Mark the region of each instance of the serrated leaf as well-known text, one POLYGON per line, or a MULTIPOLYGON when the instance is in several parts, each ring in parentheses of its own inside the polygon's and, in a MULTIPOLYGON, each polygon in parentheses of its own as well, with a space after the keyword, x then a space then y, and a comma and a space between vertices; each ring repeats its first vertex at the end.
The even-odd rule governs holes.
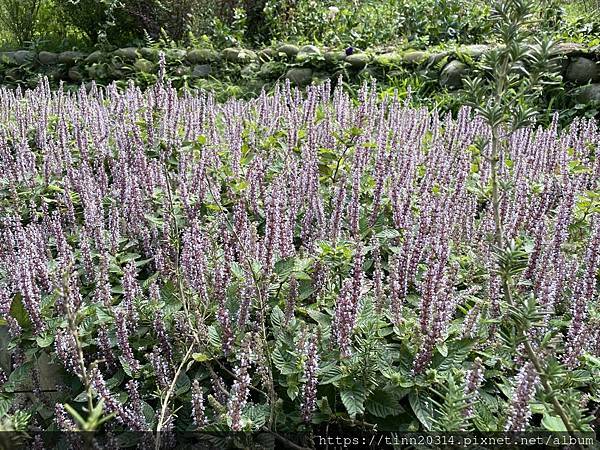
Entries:
POLYGON ((433 408, 431 402, 427 401, 424 395, 416 391, 411 391, 409 394, 409 402, 412 409, 420 423, 424 426, 425 430, 431 430, 433 422, 433 408))
POLYGON ((367 412, 377 417, 384 418, 388 416, 394 416, 399 414, 404 410, 394 396, 387 392, 379 390, 374 393, 366 400, 365 404, 367 412))

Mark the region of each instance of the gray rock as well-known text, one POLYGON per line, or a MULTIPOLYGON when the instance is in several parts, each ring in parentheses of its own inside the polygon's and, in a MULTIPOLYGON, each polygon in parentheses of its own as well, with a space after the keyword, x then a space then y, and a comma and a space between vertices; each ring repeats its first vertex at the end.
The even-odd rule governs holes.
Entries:
POLYGON ((595 84, 591 84, 584 86, 580 88, 576 99, 583 103, 600 102, 600 82, 595 84))
POLYGON ((597 82, 600 78, 600 69, 596 62, 584 57, 575 57, 570 61, 566 71, 565 78, 568 81, 578 84, 585 84, 589 82, 597 82))
POLYGON ((15 57, 15 52, 0 52, 0 62, 7 65, 12 65, 16 64, 15 57))
POLYGON ((430 56, 429 53, 422 51, 408 51, 402 55, 402 60, 404 64, 411 65, 419 65, 428 60, 430 56))
POLYGON ((97 63, 104 59, 105 55, 102 51, 97 50, 88 55, 85 59, 85 62, 89 64, 97 63))
POLYGON ((354 54, 347 56, 345 59, 346 62, 356 69, 361 69, 365 67, 371 60, 370 54, 362 53, 354 53, 354 54))
POLYGON ((212 69, 210 65, 206 64, 201 64, 203 65, 195 65, 192 72, 191 77, 194 78, 204 78, 210 75, 212 71, 212 69))
POLYGON ((388 52, 386 53, 380 54, 375 57, 374 61, 377 65, 391 67, 396 67, 401 65, 403 61, 401 53, 395 52, 388 52))
POLYGON ((312 77, 313 71, 309 68, 300 68, 296 67, 288 70, 285 77, 295 84, 299 86, 303 86, 308 85, 312 81, 312 77))
POLYGON ((479 59, 487 52, 492 48, 488 45, 474 44, 475 45, 467 45, 459 47, 458 51, 469 56, 474 59, 479 59))
POLYGON ((187 52, 187 59, 190 63, 195 64, 203 64, 215 61, 218 57, 218 52, 212 49, 200 48, 196 49, 193 49, 187 52))
POLYGON ((347 56, 346 56, 345 52, 341 51, 329 51, 324 53, 324 57, 326 62, 333 65, 337 64, 346 59, 347 56))
POLYGON ((138 57, 138 52, 137 48, 133 47, 128 47, 126 48, 120 48, 114 51, 113 55, 127 61, 133 61, 137 59, 138 57))
POLYGON ((80 82, 83 78, 83 76, 79 68, 74 66, 75 67, 70 67, 68 71, 68 77, 71 81, 76 82, 80 82))
POLYGON ((58 56, 58 63, 68 65, 72 65, 76 62, 84 58, 86 55, 83 53, 75 51, 67 51, 60 53, 58 56))
POLYGON ((257 55, 254 51, 238 48, 227 48, 222 51, 222 57, 226 60, 231 62, 240 63, 247 63, 252 62, 257 60, 257 55))
POLYGON ((144 73, 153 73, 155 69, 155 64, 147 59, 142 58, 137 60, 136 60, 134 64, 134 68, 139 72, 144 73))
POLYGON ((258 52, 258 58, 260 62, 266 62, 274 59, 278 57, 278 52, 274 49, 269 47, 264 49, 263 49, 258 52))
POLYGON ((288 58, 292 58, 296 56, 299 52, 300 51, 299 47, 293 44, 283 44, 277 48, 277 51, 286 55, 288 58))
POLYGON ((437 53, 431 54, 428 60, 428 65, 433 65, 438 63, 448 56, 451 53, 448 51, 443 51, 437 53))
POLYGON ((159 50, 154 48, 145 47, 140 49, 139 50, 140 55, 144 58, 155 62, 158 61, 159 50))
POLYGON ((286 63, 275 61, 270 61, 263 63, 260 69, 259 76, 264 79, 274 79, 280 77, 284 72, 286 67, 286 63))
POLYGON ((296 60, 299 62, 303 62, 321 55, 321 52, 319 48, 313 45, 304 45, 300 50, 296 56, 296 60))
POLYGON ((38 55, 38 61, 43 65, 52 65, 57 63, 58 61, 58 54, 53 52, 41 51, 38 55))
POLYGON ((19 50, 14 53, 14 57, 15 61, 16 64, 21 65, 33 62, 36 56, 35 52, 26 50, 19 50))
POLYGON ((588 49, 585 45, 578 43, 574 43, 566 42, 564 43, 558 43, 556 46, 556 52, 563 55, 570 56, 580 54, 584 54, 588 53, 588 49))
POLYGON ((187 56, 187 52, 185 49, 173 48, 169 48, 164 51, 165 57, 167 60, 172 61, 183 61, 185 60, 187 56))
POLYGON ((440 85, 449 89, 457 89, 462 87, 463 78, 466 74, 469 69, 467 65, 457 60, 454 60, 445 65, 441 72, 439 80, 440 85))

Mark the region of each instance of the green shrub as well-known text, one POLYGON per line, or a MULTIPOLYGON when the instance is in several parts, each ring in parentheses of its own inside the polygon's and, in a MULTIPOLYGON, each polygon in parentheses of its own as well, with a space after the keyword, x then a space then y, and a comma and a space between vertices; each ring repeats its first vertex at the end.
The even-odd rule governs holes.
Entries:
POLYGON ((42 0, 0 0, 0 22, 4 28, 16 42, 20 47, 31 40, 36 30, 38 14, 42 0))

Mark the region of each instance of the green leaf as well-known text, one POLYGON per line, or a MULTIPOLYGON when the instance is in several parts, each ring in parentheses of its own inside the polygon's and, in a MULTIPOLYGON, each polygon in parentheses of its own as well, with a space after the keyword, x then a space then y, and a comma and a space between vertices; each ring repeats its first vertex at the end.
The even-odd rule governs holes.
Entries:
POLYGON ((36 341, 37 345, 41 348, 44 348, 50 346, 54 341, 54 336, 50 334, 44 334, 44 335, 36 337, 36 341))
POLYGON ((193 359, 198 362, 203 362, 208 361, 212 359, 210 356, 203 353, 193 353, 192 356, 193 359))
POLYGON ((394 416, 400 414, 403 410, 396 398, 390 393, 380 390, 378 390, 366 400, 365 406, 367 411, 374 416, 382 418, 389 416, 394 416))
POLYGON ((544 428, 549 431, 558 432, 566 432, 567 430, 561 418, 547 414, 544 414, 541 423, 544 428))
POLYGON ((179 376, 176 382, 175 387, 175 395, 178 396, 185 393, 190 389, 191 385, 191 381, 187 374, 183 372, 179 375, 179 376))
POLYGON ((29 316, 23 305, 22 298, 20 294, 16 294, 11 304, 10 311, 10 315, 18 322, 21 327, 25 328, 29 326, 31 322, 30 321, 29 316))
POLYGON ((357 414, 363 414, 365 409, 365 394, 364 389, 361 385, 356 385, 350 390, 344 390, 340 392, 341 399, 348 413, 353 420, 357 414))
POLYGON ((419 420, 426 430, 431 430, 433 422, 433 408, 431 402, 426 400, 424 395, 418 391, 411 391, 409 394, 409 401, 410 405, 418 420, 419 420))

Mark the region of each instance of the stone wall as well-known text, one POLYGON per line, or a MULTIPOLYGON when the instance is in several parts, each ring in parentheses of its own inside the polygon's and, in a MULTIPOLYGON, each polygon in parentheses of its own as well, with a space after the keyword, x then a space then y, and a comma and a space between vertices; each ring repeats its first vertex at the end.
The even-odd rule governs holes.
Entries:
MULTIPOLYGON (((318 48, 312 45, 298 46, 291 44, 285 44, 275 48, 268 48, 258 51, 236 48, 228 48, 219 51, 207 48, 177 49, 164 49, 170 75, 191 81, 213 77, 220 78, 224 73, 229 77, 252 80, 266 84, 286 78, 296 85, 303 86, 329 78, 345 77, 358 79, 374 77, 381 80, 405 76, 407 72, 419 72, 437 80, 440 87, 454 90, 461 87, 464 79, 470 72, 473 65, 492 46, 484 45, 463 46, 447 51, 395 50, 364 52, 354 49, 339 51, 318 48)), ((40 75, 47 76, 52 82, 83 83, 93 80, 103 84, 116 80, 138 79, 146 77, 150 83, 157 74, 159 50, 154 48, 134 48, 130 47, 108 52, 96 51, 90 54, 74 51, 55 53, 44 51, 36 52, 25 50, 0 53, 0 84, 35 84, 40 75)), ((559 52, 563 58, 563 77, 566 83, 575 86, 583 86, 579 90, 579 102, 600 101, 600 47, 589 49, 579 44, 565 43, 559 46, 559 52)))

